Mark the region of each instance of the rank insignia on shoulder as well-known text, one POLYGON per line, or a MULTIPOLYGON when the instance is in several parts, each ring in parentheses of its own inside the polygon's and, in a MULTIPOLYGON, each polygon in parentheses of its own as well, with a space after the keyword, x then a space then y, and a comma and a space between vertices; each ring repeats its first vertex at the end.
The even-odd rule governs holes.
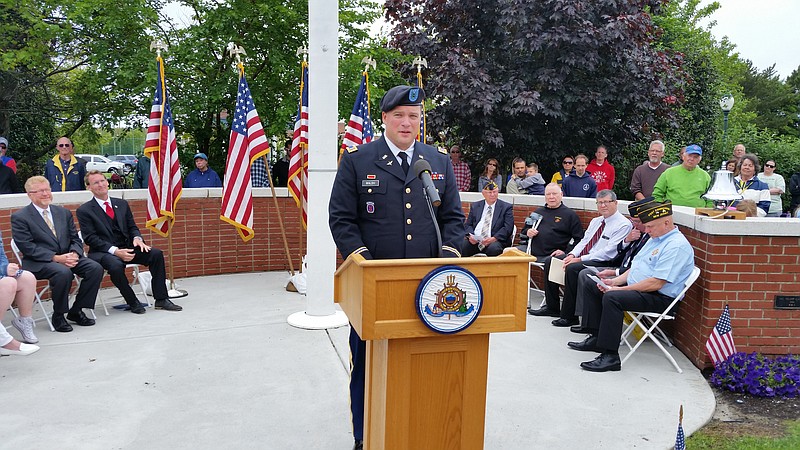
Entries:
POLYGON ((440 153, 448 155, 448 150, 444 148, 440 147, 439 146, 438 151, 440 153))
POLYGON ((431 175, 432 180, 444 180, 445 178, 444 174, 436 172, 432 172, 431 175))
POLYGON ((346 148, 348 153, 353 153, 358 151, 358 147, 356 146, 351 146, 346 148))

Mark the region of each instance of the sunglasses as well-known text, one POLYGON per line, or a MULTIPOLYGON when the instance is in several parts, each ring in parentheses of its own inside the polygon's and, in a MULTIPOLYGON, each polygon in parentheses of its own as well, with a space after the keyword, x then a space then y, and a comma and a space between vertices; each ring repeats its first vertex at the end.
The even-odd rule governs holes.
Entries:
POLYGON ((71 145, 73 144, 58 144, 57 146, 60 148, 69 147, 73 146, 71 145))
POLYGON ((495 166, 496 168, 497 164, 493 163, 488 163, 487 165, 491 166, 495 166))
POLYGON ((774 168, 777 166, 770 164, 765 164, 765 167, 774 168))
POLYGON ((563 164, 573 164, 573 161, 563 161, 562 165, 563 164))

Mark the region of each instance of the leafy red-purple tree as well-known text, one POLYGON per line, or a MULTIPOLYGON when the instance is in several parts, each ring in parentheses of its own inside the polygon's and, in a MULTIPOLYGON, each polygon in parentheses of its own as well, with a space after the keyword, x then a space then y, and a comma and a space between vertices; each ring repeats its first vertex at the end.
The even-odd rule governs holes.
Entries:
POLYGON ((425 89, 436 105, 427 118, 432 131, 447 131, 478 152, 476 156, 495 155, 507 161, 519 154, 552 165, 562 154, 592 151, 601 142, 615 149, 648 138, 660 129, 675 125, 679 108, 684 101, 683 86, 685 82, 680 55, 658 50, 655 45, 659 31, 654 25, 650 14, 658 11, 664 2, 654 0, 386 0, 387 17, 394 26, 391 44, 408 54, 420 54, 429 62, 425 89))

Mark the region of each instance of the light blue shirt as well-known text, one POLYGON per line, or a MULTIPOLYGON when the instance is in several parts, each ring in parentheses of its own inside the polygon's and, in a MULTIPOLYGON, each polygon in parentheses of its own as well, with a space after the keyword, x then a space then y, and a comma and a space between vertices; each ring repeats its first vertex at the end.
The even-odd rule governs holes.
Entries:
POLYGON ((632 285, 651 277, 667 281, 658 292, 671 297, 676 297, 682 290, 694 267, 694 254, 692 246, 677 228, 660 237, 651 237, 633 260, 631 268, 628 273, 627 284, 632 285))

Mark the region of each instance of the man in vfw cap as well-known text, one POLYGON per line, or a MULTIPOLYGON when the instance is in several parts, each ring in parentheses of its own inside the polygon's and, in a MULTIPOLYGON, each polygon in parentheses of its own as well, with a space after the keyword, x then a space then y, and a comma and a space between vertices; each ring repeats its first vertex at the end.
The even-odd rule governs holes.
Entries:
POLYGON ((585 325, 590 336, 581 342, 569 342, 568 347, 575 350, 601 353, 594 360, 581 363, 583 370, 598 372, 622 370, 619 351, 624 311, 663 312, 683 289, 694 267, 694 257, 693 248, 673 223, 671 202, 659 202, 651 198, 639 205, 637 216, 644 224, 645 232, 651 237, 633 260, 630 269, 616 277, 601 279, 601 283, 585 283, 581 293, 584 300, 583 309, 585 325))
MULTIPOLYGON (((390 259, 448 257, 459 257, 461 243, 465 235, 464 218, 453 169, 447 152, 416 141, 419 130, 421 107, 426 95, 420 87, 395 86, 386 93, 380 103, 385 131, 382 137, 369 143, 348 148, 343 154, 332 189, 329 207, 329 225, 337 247, 344 258, 357 254, 366 259, 390 259), (431 167, 431 177, 441 199, 441 205, 433 208, 437 221, 432 220, 423 191, 423 184, 413 171, 414 163, 420 160, 427 161, 431 167), (441 230, 442 244, 438 244, 435 227, 441 230)), ((350 391, 355 449, 362 449, 364 417, 365 344, 351 326, 350 343, 353 365, 351 373, 350 391)))

